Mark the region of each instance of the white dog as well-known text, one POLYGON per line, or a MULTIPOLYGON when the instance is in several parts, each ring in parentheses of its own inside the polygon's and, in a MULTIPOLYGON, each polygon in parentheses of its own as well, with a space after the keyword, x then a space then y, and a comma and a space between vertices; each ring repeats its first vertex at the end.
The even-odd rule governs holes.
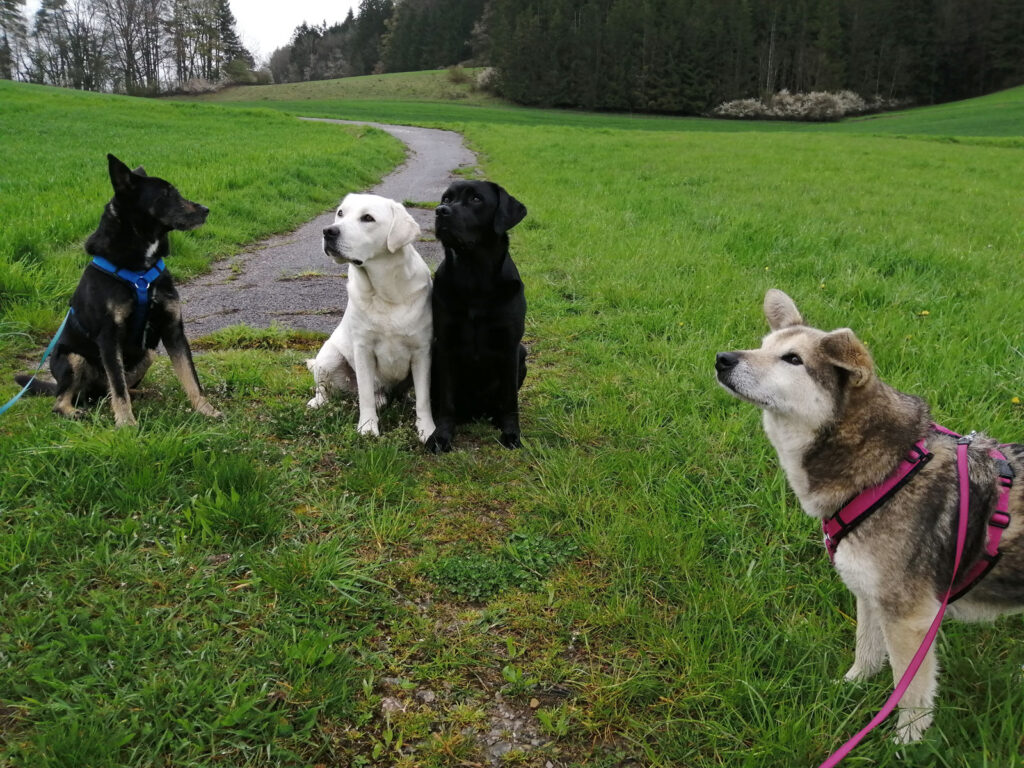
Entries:
POLYGON ((431 279, 429 268, 412 244, 421 229, 404 207, 395 201, 375 195, 349 194, 341 201, 333 224, 323 230, 323 251, 338 262, 351 264, 348 275, 348 304, 341 322, 314 359, 306 361, 316 383, 315 395, 307 404, 310 409, 322 406, 333 389, 358 392, 359 412, 358 430, 361 434, 380 435, 377 408, 387 403, 388 395, 406 391, 411 377, 416 399, 416 428, 422 443, 435 431, 430 404, 430 351, 432 336, 431 279))

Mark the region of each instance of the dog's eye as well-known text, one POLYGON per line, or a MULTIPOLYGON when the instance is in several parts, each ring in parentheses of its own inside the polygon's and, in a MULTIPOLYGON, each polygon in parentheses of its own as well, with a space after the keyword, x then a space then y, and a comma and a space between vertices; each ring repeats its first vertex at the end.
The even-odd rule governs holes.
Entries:
POLYGON ((478 203, 482 202, 482 198, 478 195, 473 195, 471 199, 472 202, 477 203, 478 203))
POLYGON ((375 220, 372 215, 368 214, 364 214, 360 219, 360 221, 368 223, 373 223, 375 220))
POLYGON ((803 364, 802 360, 797 354, 793 353, 788 353, 780 357, 783 361, 791 365, 798 366, 803 364))

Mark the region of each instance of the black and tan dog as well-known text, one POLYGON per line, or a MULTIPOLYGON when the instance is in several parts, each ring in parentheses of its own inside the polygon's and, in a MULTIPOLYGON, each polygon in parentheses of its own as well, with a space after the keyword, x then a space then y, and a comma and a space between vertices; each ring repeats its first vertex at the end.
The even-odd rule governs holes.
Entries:
POLYGON ((506 448, 520 447, 518 392, 526 376, 526 349, 521 343, 525 325, 526 302, 523 284, 509 252, 508 232, 527 215, 526 207, 495 183, 479 181, 458 181, 449 186, 435 212, 435 231, 444 248, 445 257, 435 274, 432 297, 434 339, 432 344, 431 399, 435 429, 425 445, 434 452, 450 451, 456 424, 488 417, 500 431, 500 441, 506 448))
MULTIPOLYGON (((168 181, 148 176, 141 166, 133 171, 112 155, 108 155, 108 170, 115 194, 103 212, 98 228, 86 241, 86 250, 94 259, 86 268, 71 299, 71 315, 49 362, 56 383, 32 381, 30 393, 56 395, 55 412, 73 418, 83 414, 76 406, 109 394, 117 426, 136 424, 128 394, 151 366, 154 348, 162 341, 194 410, 211 417, 220 416, 202 394, 183 327, 177 290, 162 260, 168 253, 168 231, 196 229, 206 221, 208 208, 185 199, 168 181)), ((21 385, 30 381, 27 375, 15 377, 21 385)))
MULTIPOLYGON (((895 681, 900 681, 935 616, 952 581, 960 498, 957 463, 958 443, 967 445, 970 507, 967 532, 957 583, 960 595, 946 614, 961 620, 985 620, 1024 609, 1024 444, 1002 445, 980 434, 961 439, 932 424, 928 405, 920 398, 899 392, 878 379, 868 350, 849 328, 827 332, 807 326, 792 300, 779 290, 768 291, 763 306, 771 330, 758 349, 719 353, 716 359, 717 379, 730 393, 763 409, 763 427, 806 514, 832 524, 838 513, 867 498, 873 504, 858 511, 857 522, 833 548, 836 571, 857 598, 856 658, 845 679, 860 680, 879 672, 888 657, 895 681), (981 574, 995 532, 1000 554, 987 574, 962 586, 960 576, 981 574), (1009 526, 1004 513, 998 509, 1000 499, 1009 506, 1009 526), (900 477, 889 493, 878 492, 900 477)), ((933 646, 900 703, 897 741, 916 741, 928 725, 937 685, 937 665, 933 646)))

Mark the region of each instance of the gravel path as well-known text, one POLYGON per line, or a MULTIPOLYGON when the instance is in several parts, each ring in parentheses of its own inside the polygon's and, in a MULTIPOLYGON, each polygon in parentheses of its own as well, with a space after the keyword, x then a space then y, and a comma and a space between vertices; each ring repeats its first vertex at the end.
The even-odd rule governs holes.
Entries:
MULTIPOLYGON (((230 325, 245 324, 254 327, 279 326, 331 333, 338 324, 347 302, 346 277, 347 265, 338 265, 322 252, 322 230, 334 220, 333 208, 293 232, 269 238, 228 259, 215 263, 210 273, 178 286, 182 299, 186 333, 192 339, 230 325)), ((459 134, 443 130, 360 122, 386 131, 406 144, 407 160, 369 192, 400 201, 436 202, 454 177, 452 170, 476 164, 476 156, 465 147, 459 134)), ((433 236, 433 210, 413 208, 409 210, 420 225, 424 236, 415 248, 434 267, 444 255, 433 236)), ((346 125, 355 121, 303 118, 346 125)))

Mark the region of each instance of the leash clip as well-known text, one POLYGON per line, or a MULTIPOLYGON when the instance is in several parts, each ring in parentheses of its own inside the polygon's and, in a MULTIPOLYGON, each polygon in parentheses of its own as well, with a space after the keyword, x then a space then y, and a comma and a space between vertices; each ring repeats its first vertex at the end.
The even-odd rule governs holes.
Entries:
POLYGON ((969 434, 961 436, 957 441, 957 445, 970 445, 976 437, 977 432, 972 430, 969 434))

